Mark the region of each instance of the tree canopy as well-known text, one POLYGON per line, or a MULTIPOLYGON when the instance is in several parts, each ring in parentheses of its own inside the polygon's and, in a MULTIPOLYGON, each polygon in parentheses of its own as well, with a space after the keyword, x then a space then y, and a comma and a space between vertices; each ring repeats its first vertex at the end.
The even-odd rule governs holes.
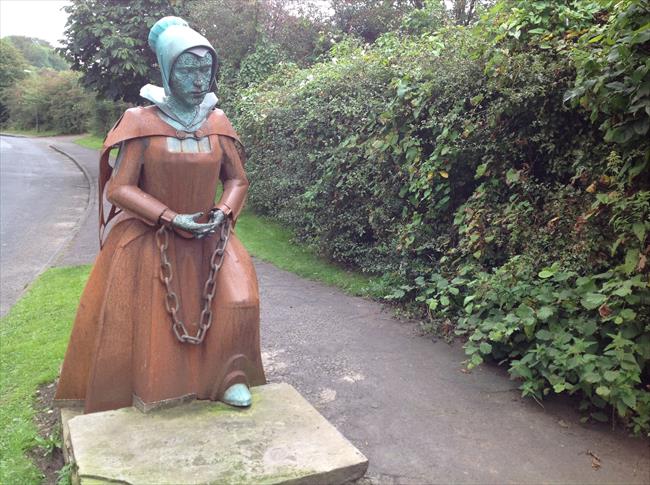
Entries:
POLYGON ((9 115, 6 102, 7 100, 7 89, 11 87, 17 81, 25 77, 28 65, 22 53, 8 40, 3 37, 0 41, 0 122, 6 121, 9 115))
POLYGON ((38 69, 43 68, 53 69, 59 71, 68 69, 67 63, 53 47, 50 43, 44 40, 32 37, 18 36, 8 36, 3 38, 12 43, 14 47, 20 51, 28 64, 38 69))
POLYGON ((154 80, 160 81, 160 75, 156 68, 156 59, 147 44, 149 30, 153 24, 163 16, 172 15, 187 17, 188 12, 183 3, 164 0, 74 0, 65 9, 69 16, 65 32, 64 47, 59 50, 68 61, 72 69, 83 73, 80 80, 84 86, 109 99, 136 102, 139 98, 139 90, 145 84, 154 80))

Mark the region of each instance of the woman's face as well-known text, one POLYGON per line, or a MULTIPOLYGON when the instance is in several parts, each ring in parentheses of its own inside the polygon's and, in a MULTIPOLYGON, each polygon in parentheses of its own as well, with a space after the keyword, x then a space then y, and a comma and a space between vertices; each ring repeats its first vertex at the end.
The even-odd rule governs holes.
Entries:
POLYGON ((187 105, 195 106, 200 104, 203 100, 209 89, 211 83, 212 65, 212 55, 208 53, 202 57, 196 55, 189 52, 185 52, 178 57, 171 72, 170 83, 170 87, 174 96, 187 105))

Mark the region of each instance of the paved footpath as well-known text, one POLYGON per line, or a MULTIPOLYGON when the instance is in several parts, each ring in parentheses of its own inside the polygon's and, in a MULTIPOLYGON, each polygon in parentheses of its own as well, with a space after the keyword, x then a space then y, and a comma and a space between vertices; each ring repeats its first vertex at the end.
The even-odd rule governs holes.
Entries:
MULTIPOLYGON (((621 430, 612 431, 607 425, 580 425, 580 417, 566 399, 549 400, 543 408, 531 400, 521 398, 516 385, 502 368, 484 366, 469 373, 462 372, 464 355, 460 347, 419 335, 417 323, 398 320, 379 303, 346 295, 334 288, 300 278, 264 262, 256 261, 262 300, 262 343, 267 375, 271 382, 290 382, 328 419, 369 458, 370 466, 364 482, 375 484, 424 484, 473 483, 477 484, 572 483, 650 484, 650 448, 647 440, 630 438, 621 430)), ((97 250, 96 210, 92 210, 67 250, 60 255, 58 265, 92 263, 97 250)), ((80 147, 63 139, 51 142, 96 178, 98 153, 80 147)))

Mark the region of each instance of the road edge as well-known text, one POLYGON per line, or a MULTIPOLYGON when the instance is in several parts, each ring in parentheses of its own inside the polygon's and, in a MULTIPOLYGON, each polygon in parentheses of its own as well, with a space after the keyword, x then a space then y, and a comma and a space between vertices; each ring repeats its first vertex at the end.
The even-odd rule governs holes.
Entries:
POLYGON ((65 239, 60 248, 49 260, 46 267, 53 266, 55 262, 59 260, 70 246, 71 243, 78 234, 81 228, 90 215, 93 204, 93 200, 97 198, 97 186, 93 178, 85 166, 77 161, 73 156, 68 153, 62 148, 54 144, 48 144, 49 148, 69 159, 82 173, 88 185, 88 196, 85 209, 83 213, 79 218, 75 226, 70 232, 69 236, 65 239))

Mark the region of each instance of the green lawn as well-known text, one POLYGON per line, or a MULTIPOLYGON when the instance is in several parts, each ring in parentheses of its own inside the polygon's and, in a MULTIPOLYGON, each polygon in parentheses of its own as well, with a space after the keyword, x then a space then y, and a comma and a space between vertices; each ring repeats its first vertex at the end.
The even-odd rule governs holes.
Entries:
POLYGON ((103 143, 103 138, 92 134, 88 134, 76 140, 75 139, 75 143, 81 146, 92 149, 101 150, 103 143))
POLYGON ((258 259, 272 263, 277 267, 294 273, 300 276, 335 286, 351 294, 359 296, 372 296, 373 279, 365 275, 346 270, 316 255, 306 247, 291 242, 292 238, 292 233, 276 222, 264 217, 256 215, 249 211, 245 211, 237 222, 236 230, 239 237, 250 253, 258 259))
POLYGON ((0 457, 0 484, 21 484, 40 483, 41 479, 38 471, 25 455, 25 451, 38 445, 37 429, 33 422, 35 391, 39 385, 53 381, 57 376, 66 346, 79 298, 89 272, 89 266, 58 268, 47 270, 35 283, 24 298, 20 300, 0 322, 0 457))
MULTIPOLYGON (((40 484, 39 472, 25 455, 26 451, 38 445, 40 439, 33 421, 35 392, 40 385, 54 380, 58 375, 81 292, 89 273, 89 266, 50 269, 40 276, 28 292, 0 322, 0 457, 0 484, 40 484)), ((305 247, 291 243, 291 232, 276 223, 247 211, 243 213, 237 224, 237 234, 253 256, 304 277, 333 285, 355 295, 371 295, 372 279, 338 267, 315 255, 305 247)))

